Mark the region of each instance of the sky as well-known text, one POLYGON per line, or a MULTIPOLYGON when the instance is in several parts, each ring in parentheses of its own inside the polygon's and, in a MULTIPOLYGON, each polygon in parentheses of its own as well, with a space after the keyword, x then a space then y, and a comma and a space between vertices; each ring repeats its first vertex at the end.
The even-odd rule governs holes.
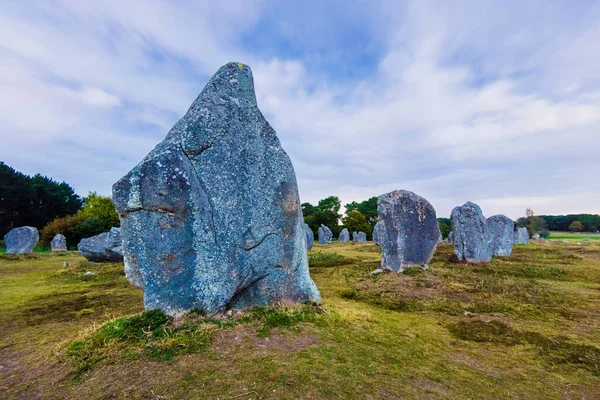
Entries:
POLYGON ((345 203, 364 200, 397 189, 411 190, 430 201, 440 217, 448 217, 453 207, 471 201, 480 205, 485 215, 504 214, 516 220, 529 206, 538 214, 600 213, 600 1, 425 1, 167 1, 153 0, 25 1, 5 0, 0 10, 0 160, 26 174, 40 173, 71 184, 81 196, 93 191, 110 196, 112 186, 161 141, 221 65, 233 61, 247 63, 253 70, 259 108, 276 131, 295 168, 302 202, 317 203, 319 199, 335 194, 345 203))

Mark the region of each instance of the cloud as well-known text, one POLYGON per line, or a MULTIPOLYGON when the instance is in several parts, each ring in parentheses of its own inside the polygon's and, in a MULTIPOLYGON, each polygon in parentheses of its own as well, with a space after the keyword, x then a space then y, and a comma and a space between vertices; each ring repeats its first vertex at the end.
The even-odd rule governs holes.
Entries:
POLYGON ((335 3, 306 8, 285 3, 243 2, 172 2, 154 1, 63 2, 27 8, 19 3, 10 3, 0 11, 0 86, 1 159, 26 173, 41 172, 72 183, 80 194, 92 189, 108 194, 112 183, 122 176, 163 138, 169 128, 180 118, 215 70, 228 61, 243 61, 253 68, 259 106, 276 130, 294 164, 303 201, 315 201, 329 195, 339 195, 344 202, 357 201, 395 189, 410 189, 432 201, 441 216, 468 200, 481 203, 486 215, 504 213, 516 219, 530 205, 539 213, 598 212, 594 199, 599 195, 597 149, 600 144, 600 60, 589 50, 600 46, 600 5, 525 2, 521 4, 457 2, 446 3, 418 1, 346 4, 342 13, 335 3))

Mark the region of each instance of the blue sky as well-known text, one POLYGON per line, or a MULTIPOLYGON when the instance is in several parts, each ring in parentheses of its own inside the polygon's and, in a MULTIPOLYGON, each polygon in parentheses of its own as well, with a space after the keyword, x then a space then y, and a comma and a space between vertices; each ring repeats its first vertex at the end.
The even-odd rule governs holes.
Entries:
POLYGON ((600 1, 344 1, 257 1, 128 1, 7 1, 0 12, 0 160, 28 174, 39 172, 71 183, 80 195, 92 190, 109 195, 111 185, 140 161, 180 118, 217 68, 229 61, 242 61, 253 68, 259 106, 276 131, 295 166, 302 201, 314 202, 329 195, 338 195, 343 202, 358 201, 396 189, 411 190, 431 201, 440 216, 448 216, 452 208, 469 200, 479 204, 487 216, 502 213, 516 219, 530 206, 539 214, 599 212, 600 166, 600 1))

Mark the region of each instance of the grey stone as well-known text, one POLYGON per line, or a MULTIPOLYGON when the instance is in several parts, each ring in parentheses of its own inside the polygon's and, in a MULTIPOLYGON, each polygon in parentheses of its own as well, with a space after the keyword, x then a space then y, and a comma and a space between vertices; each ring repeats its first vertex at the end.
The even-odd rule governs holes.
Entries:
POLYGON ((196 308, 209 314, 256 305, 297 302, 320 302, 321 296, 309 274, 306 235, 294 169, 276 134, 257 106, 252 73, 249 67, 240 63, 228 63, 217 71, 183 117, 177 122, 164 139, 131 171, 113 186, 113 200, 122 225, 126 277, 144 290, 145 309, 160 309, 170 315, 176 315, 196 308))
POLYGON ((6 254, 31 254, 33 251, 39 240, 39 234, 37 228, 28 226, 16 228, 9 231, 4 237, 6 249, 6 254))
POLYGON ((376 269, 370 273, 372 274, 370 275, 376 275, 384 272, 384 270, 382 269, 376 269))
POLYGON ((451 231, 450 230, 448 237, 448 243, 453 244, 454 242, 454 233, 451 231))
POLYGON ((56 234, 54 238, 50 241, 51 251, 66 251, 67 249, 66 237, 60 234, 56 234))
POLYGON ((352 235, 352 239, 354 243, 357 243, 358 241, 358 234, 355 230, 352 235))
POLYGON ((435 210, 427 200, 411 192, 403 190, 396 190, 378 197, 379 233, 379 239, 382 251, 381 267, 401 273, 407 267, 421 267, 426 268, 434 254, 439 242, 440 232, 435 210))
POLYGON ((379 222, 377 222, 374 227, 372 237, 373 237, 373 241, 376 245, 380 245, 379 240, 379 231, 380 227, 379 222))
POLYGON ((367 239, 366 233, 362 232, 358 232, 358 243, 364 243, 368 240, 367 239))
POLYGON ((309 225, 305 223, 304 225, 306 234, 306 246, 307 250, 311 250, 313 246, 314 242, 314 234, 312 230, 309 226, 309 225))
POLYGON ((66 261, 64 261, 63 264, 63 268, 67 268, 69 267, 69 263, 66 261))
POLYGON ((322 224, 321 225, 318 230, 318 239, 320 244, 328 244, 332 242, 333 235, 331 230, 326 226, 322 224))
POLYGON ((540 240, 541 237, 539 233, 536 233, 532 235, 532 239, 536 240, 540 240))
POLYGON ((526 227, 519 227, 514 233, 514 244, 519 245, 524 244, 528 244, 529 242, 529 235, 526 227))
POLYGON ((96 273, 91 271, 88 271, 84 273, 84 276, 92 276, 96 275, 96 273))
MULTIPOLYGON (((123 247, 121 232, 121 228, 112 227, 109 232, 105 232, 89 238, 82 239, 78 245, 79 253, 89 261, 100 262, 123 262, 123 247)), ((146 238, 146 240, 150 240, 150 238, 146 238)))
POLYGON ((486 219, 486 233, 490 242, 491 240, 492 252, 493 256, 509 256, 512 254, 512 250, 514 239, 514 221, 504 215, 495 215, 486 219))
POLYGON ((486 220, 479 206, 471 202, 467 202, 462 206, 456 207, 452 210, 451 217, 451 221, 454 243, 454 251, 459 260, 463 260, 472 263, 487 262, 491 261, 493 251, 493 247, 486 234, 486 220))
POLYGON ((340 233, 338 237, 338 239, 340 242, 347 243, 349 242, 350 238, 349 232, 347 228, 344 228, 340 233))

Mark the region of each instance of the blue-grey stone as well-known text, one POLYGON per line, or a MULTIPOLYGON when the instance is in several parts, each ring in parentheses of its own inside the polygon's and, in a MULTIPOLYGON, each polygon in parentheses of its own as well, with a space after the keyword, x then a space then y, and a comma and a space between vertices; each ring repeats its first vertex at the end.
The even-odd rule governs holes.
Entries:
POLYGON ((123 255, 123 245, 121 233, 121 228, 112 227, 109 232, 105 232, 89 238, 85 238, 80 241, 78 245, 79 253, 89 261, 100 262, 122 262, 124 258, 123 255))
POLYGON ((524 244, 528 244, 529 242, 529 234, 526 227, 519 227, 514 233, 514 244, 519 245, 524 244))
POLYGON ((454 243, 454 251, 459 260, 463 260, 472 263, 487 262, 491 261, 493 251, 493 247, 486 233, 486 220, 479 206, 471 202, 467 202, 462 206, 456 207, 452 210, 451 217, 451 221, 454 243))
POLYGON ((306 234, 307 247, 306 245, 307 250, 311 250, 313 246, 314 242, 314 234, 312 230, 309 226, 309 225, 305 223, 304 225, 306 234))
POLYGON ((338 239, 340 242, 347 243, 349 242, 350 238, 349 232, 347 228, 343 228, 338 237, 338 239))
POLYGON ((426 268, 434 254, 439 242, 440 232, 435 210, 427 200, 411 192, 403 190, 396 190, 378 197, 379 232, 378 237, 382 251, 381 267, 385 269, 401 272, 408 267, 419 267, 426 268))
POLYGON ((332 242, 333 235, 331 230, 326 226, 322 223, 318 230, 318 240, 320 244, 328 244, 332 242))
POLYGON ((67 244, 65 236, 61 234, 56 234, 54 238, 50 241, 51 251, 66 251, 67 249, 67 244))
POLYGON ((37 228, 28 226, 16 228, 9 231, 4 237, 7 254, 31 254, 33 251, 39 240, 39 234, 37 228))
POLYGON ((355 230, 352 235, 352 239, 354 243, 357 243, 358 241, 358 234, 355 230))
POLYGON ((451 231, 450 230, 448 237, 448 243, 453 244, 454 242, 454 233, 451 231))
POLYGON ((504 215, 495 215, 488 218, 486 222, 486 233, 490 242, 491 240, 492 252, 493 256, 509 256, 512 254, 512 250, 514 239, 514 221, 504 215))
POLYGON ((373 236, 373 241, 376 245, 380 245, 379 236, 379 232, 380 228, 379 221, 375 224, 373 231, 372 238, 373 236))
POLYGON ((365 232, 359 231, 357 237, 358 235, 358 242, 361 243, 365 243, 367 241, 367 237, 365 232))
POLYGON ((183 117, 177 122, 164 139, 131 171, 113 186, 113 200, 121 221, 127 278, 144 288, 144 304, 146 309, 160 309, 173 316, 196 308, 211 315, 225 310, 277 303, 320 301, 320 294, 309 274, 307 254, 307 240, 294 169, 275 132, 257 106, 252 73, 249 67, 240 63, 228 63, 217 71, 183 117))

